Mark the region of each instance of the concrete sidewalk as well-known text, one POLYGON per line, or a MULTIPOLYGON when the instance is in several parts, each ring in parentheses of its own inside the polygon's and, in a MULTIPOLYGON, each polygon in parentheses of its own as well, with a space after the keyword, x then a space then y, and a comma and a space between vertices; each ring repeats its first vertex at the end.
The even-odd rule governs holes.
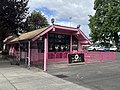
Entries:
POLYGON ((11 65, 10 64, 8 61, 0 61, 0 90, 90 90, 90 89, 80 86, 71 82, 69 82, 67 81, 56 77, 42 71, 38 71, 38 70, 39 69, 33 68, 30 70, 27 69, 19 66, 11 65))

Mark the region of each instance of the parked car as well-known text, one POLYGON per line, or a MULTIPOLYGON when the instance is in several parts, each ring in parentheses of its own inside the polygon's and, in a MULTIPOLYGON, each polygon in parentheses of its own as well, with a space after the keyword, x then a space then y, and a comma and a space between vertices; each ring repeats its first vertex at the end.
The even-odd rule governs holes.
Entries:
POLYGON ((95 51, 99 49, 100 49, 100 45, 93 45, 89 47, 88 46, 88 51, 95 51))
POLYGON ((100 47, 99 49, 98 47, 98 51, 104 51, 104 47, 100 47))
POLYGON ((93 45, 89 47, 88 46, 88 51, 110 51, 110 48, 105 46, 99 45, 93 45))
POLYGON ((98 50, 99 51, 110 51, 110 48, 105 46, 101 46, 98 50))
POLYGON ((112 46, 111 48, 110 46, 110 51, 117 51, 117 47, 116 46, 112 46))

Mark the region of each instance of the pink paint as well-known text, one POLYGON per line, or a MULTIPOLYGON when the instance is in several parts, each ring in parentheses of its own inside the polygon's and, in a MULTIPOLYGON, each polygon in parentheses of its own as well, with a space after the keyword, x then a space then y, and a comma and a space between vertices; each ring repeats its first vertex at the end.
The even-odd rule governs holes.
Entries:
POLYGON ((84 33, 80 30, 79 29, 80 34, 87 40, 84 41, 87 41, 90 45, 91 43, 89 39, 88 39, 84 33))
POLYGON ((39 53, 39 60, 43 60, 44 58, 44 53, 39 53))
POLYGON ((20 51, 20 41, 19 44, 19 62, 21 58, 20 56, 21 52, 20 51))
POLYGON ((82 46, 80 40, 78 40, 78 52, 81 52, 82 50, 82 46))
POLYGON ((55 32, 55 28, 54 26, 52 31, 55 32))
POLYGON ((98 62, 102 63, 104 61, 114 61, 116 58, 116 56, 114 52, 84 52, 84 56, 86 64, 88 61, 89 63, 92 62, 98 62))
POLYGON ((60 61, 64 62, 63 61, 65 62, 67 58, 67 56, 69 52, 48 52, 48 62, 52 63, 52 61, 55 65, 57 62, 62 62, 60 61))
POLYGON ((56 53, 53 55, 55 55, 54 62, 55 65, 57 62, 56 57, 56 53))
POLYGON ((68 54, 67 52, 67 57, 66 62, 67 66, 69 64, 68 57, 69 52, 68 54))
POLYGON ((37 47, 37 41, 33 41, 35 42, 31 42, 31 61, 33 62, 37 62, 39 59, 38 55, 39 57, 39 55, 37 47))
POLYGON ((19 61, 20 60, 20 56, 19 51, 14 51, 14 55, 17 61, 18 60, 19 61))
POLYGON ((76 28, 69 27, 56 25, 54 27, 58 29, 60 29, 72 31, 78 31, 78 29, 76 28))
POLYGON ((5 50, 7 45, 5 43, 3 46, 3 50, 5 50))
MULTIPOLYGON (((44 59, 44 53, 41 53, 41 50, 39 50, 39 53, 37 48, 32 48, 31 51, 31 63, 34 64, 38 65, 39 69, 42 63, 43 65, 44 59)), ((31 48, 32 47, 37 47, 37 42, 32 42, 31 48)))
POLYGON ((47 39, 45 37, 44 42, 44 71, 46 71, 47 70, 46 66, 46 62, 47 50, 47 39))
POLYGON ((68 63, 68 54, 79 54, 84 53, 84 57, 85 63, 89 63, 98 62, 102 63, 104 61, 110 61, 110 60, 114 61, 116 56, 115 57, 115 53, 113 52, 91 52, 85 51, 87 52, 49 52, 48 55, 48 62, 51 62, 52 64, 52 62, 56 64, 58 62, 62 62, 60 61, 64 62, 62 61, 66 62, 67 65, 68 63))
MULTIPOLYGON (((46 45, 46 53, 48 53, 48 34, 47 32, 46 37, 47 38, 46 45)), ((46 59, 48 59, 48 54, 46 54, 46 59)))
POLYGON ((62 59, 67 58, 67 54, 70 52, 48 52, 48 59, 52 59, 56 58, 60 59, 61 58, 62 59))
POLYGON ((56 33, 56 32, 61 33, 67 32, 64 34, 69 34, 69 36, 72 32, 73 35, 78 35, 81 40, 83 38, 84 41, 88 41, 89 45, 91 43, 88 39, 83 33, 83 32, 76 28, 69 27, 56 25, 51 25, 53 26, 49 26, 47 29, 40 33, 36 36, 33 38, 32 37, 32 41, 34 41, 38 39, 40 37, 48 33, 48 32, 52 32, 56 33), (65 32, 63 32, 63 31, 64 31, 65 32), (81 37, 82 37, 82 38, 81 39, 81 37))
POLYGON ((9 50, 9 55, 11 55, 12 47, 12 45, 9 50))
MULTIPOLYGON (((64 32, 59 30, 55 30, 57 31, 50 31, 50 33, 59 34, 72 35, 70 34, 74 32, 71 31, 67 32, 69 31, 66 32, 65 30, 64 32)), ((76 35, 76 34, 75 33, 75 35, 76 35)))
POLYGON ((70 52, 72 52, 72 35, 70 35, 70 52))
POLYGON ((31 57, 30 59, 31 54, 30 49, 30 41, 28 41, 28 67, 30 67, 30 61, 31 57))
POLYGON ((41 33, 40 36, 42 36, 50 31, 54 28, 54 26, 50 26, 50 27, 41 33))
POLYGON ((25 59, 27 56, 25 51, 21 51, 21 59, 25 59))
POLYGON ((14 46, 13 44, 11 47, 11 56, 13 56, 13 52, 14 46))
POLYGON ((38 61, 39 57, 38 59, 39 54, 38 53, 38 49, 31 49, 31 55, 32 53, 31 57, 31 61, 33 61, 31 62, 38 61))
POLYGON ((48 59, 54 59, 55 57, 55 52, 48 52, 48 59))
POLYGON ((53 29, 53 26, 48 27, 46 30, 45 30, 33 38, 32 41, 34 41, 38 39, 38 38, 42 36, 48 32, 53 29))
POLYGON ((86 44, 90 43, 86 40, 87 41, 82 41, 80 42, 86 44))
POLYGON ((103 52, 103 60, 115 60, 115 53, 113 52, 103 52))
POLYGON ((100 59, 100 63, 102 63, 103 59, 103 52, 101 52, 99 57, 100 59))

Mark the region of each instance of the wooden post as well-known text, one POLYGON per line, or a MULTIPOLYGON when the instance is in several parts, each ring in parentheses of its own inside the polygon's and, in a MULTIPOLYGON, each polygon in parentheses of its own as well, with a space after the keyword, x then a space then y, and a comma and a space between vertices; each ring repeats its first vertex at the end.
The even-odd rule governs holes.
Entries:
POLYGON ((47 50, 47 38, 45 38, 44 41, 44 71, 48 70, 47 69, 46 66, 46 62, 47 50))
POLYGON ((11 52, 12 56, 16 55, 15 54, 14 50, 16 49, 14 49, 15 45, 13 44, 11 52))
POLYGON ((70 35, 70 52, 72 52, 72 35, 70 35))
POLYGON ((30 70, 30 55, 31 57, 30 52, 31 54, 30 49, 30 41, 28 41, 28 67, 30 70))
POLYGON ((46 52, 47 56, 46 54, 46 59, 48 59, 48 32, 46 35, 47 40, 46 41, 46 52))
POLYGON ((20 45, 20 41, 19 43, 19 63, 20 65, 21 54, 20 45))

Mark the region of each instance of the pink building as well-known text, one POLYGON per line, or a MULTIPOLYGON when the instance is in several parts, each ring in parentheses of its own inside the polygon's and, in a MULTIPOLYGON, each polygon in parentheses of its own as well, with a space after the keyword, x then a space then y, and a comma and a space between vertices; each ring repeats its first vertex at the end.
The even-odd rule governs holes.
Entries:
POLYGON ((54 62, 55 63, 60 61, 67 62, 67 57, 68 53, 75 53, 73 52, 81 53, 82 49, 82 45, 91 44, 91 43, 81 30, 79 28, 75 28, 63 26, 57 25, 52 25, 50 26, 36 30, 22 34, 18 37, 14 39, 9 42, 10 49, 9 50, 9 54, 14 56, 18 57, 19 60, 24 60, 27 56, 28 60, 28 65, 36 63, 43 63, 44 65, 44 71, 46 71, 46 64, 54 62))

